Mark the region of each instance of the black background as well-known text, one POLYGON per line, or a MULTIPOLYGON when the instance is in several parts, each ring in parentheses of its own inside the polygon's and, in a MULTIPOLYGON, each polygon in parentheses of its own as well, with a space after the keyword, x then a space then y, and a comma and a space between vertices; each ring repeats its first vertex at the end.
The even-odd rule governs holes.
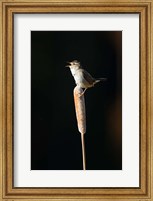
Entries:
POLYGON ((107 77, 107 82, 99 83, 86 91, 85 95, 87 122, 87 131, 85 135, 86 155, 87 170, 122 170, 122 32, 118 31, 32 31, 31 34, 31 170, 82 170, 82 164, 81 141, 81 136, 78 131, 75 113, 73 94, 73 90, 75 83, 69 69, 65 67, 67 61, 79 60, 84 68, 94 77, 107 77))

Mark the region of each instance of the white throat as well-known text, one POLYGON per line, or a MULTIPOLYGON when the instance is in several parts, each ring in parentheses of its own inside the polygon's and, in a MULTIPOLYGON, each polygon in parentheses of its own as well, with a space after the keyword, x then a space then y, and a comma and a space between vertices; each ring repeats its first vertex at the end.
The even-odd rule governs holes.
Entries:
POLYGON ((76 72, 79 68, 80 67, 71 67, 70 70, 73 76, 75 76, 76 72))

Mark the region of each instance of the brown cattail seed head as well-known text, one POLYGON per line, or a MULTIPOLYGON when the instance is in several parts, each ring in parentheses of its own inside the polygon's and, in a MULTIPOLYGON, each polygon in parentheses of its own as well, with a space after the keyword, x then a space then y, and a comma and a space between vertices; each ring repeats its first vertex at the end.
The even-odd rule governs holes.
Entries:
POLYGON ((85 134, 86 132, 86 117, 85 104, 84 95, 81 96, 81 95, 83 92, 82 88, 81 88, 77 86, 74 89, 74 99, 76 114, 77 121, 78 127, 78 129, 81 134, 85 134))

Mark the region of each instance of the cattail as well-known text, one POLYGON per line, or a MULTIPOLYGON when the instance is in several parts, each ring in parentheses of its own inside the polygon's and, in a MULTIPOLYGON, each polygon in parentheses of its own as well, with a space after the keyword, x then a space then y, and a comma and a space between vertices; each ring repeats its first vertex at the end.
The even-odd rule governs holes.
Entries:
POLYGON ((81 134, 82 150, 83 164, 83 168, 85 171, 86 167, 85 152, 85 150, 84 135, 86 132, 86 117, 85 106, 84 95, 82 95, 83 91, 81 87, 76 86, 74 89, 74 99, 76 115, 77 121, 78 129, 81 134))

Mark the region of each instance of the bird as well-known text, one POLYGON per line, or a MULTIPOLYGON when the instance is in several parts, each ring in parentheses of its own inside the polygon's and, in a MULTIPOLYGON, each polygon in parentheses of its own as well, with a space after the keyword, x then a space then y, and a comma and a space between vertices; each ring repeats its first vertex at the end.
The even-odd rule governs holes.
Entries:
POLYGON ((84 90, 80 96, 82 96, 88 88, 95 87, 93 86, 99 82, 108 80, 106 79, 108 78, 94 78, 84 69, 82 67, 79 61, 78 60, 74 60, 70 62, 66 62, 69 64, 65 66, 68 67, 69 67, 73 77, 74 77, 75 82, 77 86, 84 89, 84 90))

